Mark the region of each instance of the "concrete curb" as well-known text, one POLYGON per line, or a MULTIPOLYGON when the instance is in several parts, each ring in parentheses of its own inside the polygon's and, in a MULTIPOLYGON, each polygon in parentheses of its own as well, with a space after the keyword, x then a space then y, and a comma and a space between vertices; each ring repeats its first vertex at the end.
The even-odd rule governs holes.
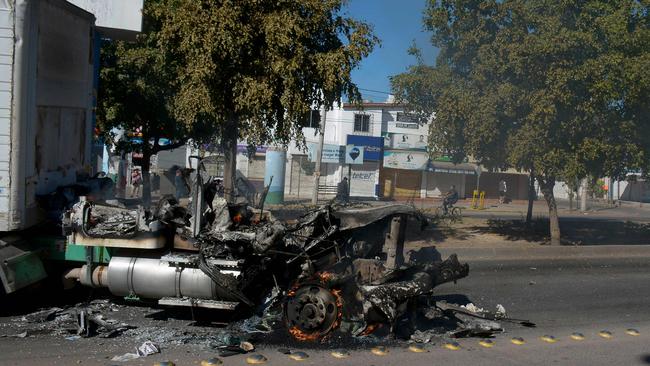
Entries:
POLYGON ((522 248, 455 248, 451 247, 437 248, 444 259, 451 254, 456 253, 462 261, 500 261, 529 259, 534 260, 567 259, 612 258, 646 258, 650 259, 650 245, 603 245, 599 246, 545 246, 522 248))

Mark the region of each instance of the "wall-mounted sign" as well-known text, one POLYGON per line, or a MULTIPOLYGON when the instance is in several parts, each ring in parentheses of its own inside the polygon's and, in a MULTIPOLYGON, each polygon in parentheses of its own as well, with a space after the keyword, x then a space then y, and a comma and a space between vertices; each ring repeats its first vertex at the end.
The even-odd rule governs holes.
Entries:
MULTIPOLYGON (((237 152, 241 154, 247 154, 249 153, 249 149, 248 145, 241 144, 237 144, 237 152)), ((255 153, 259 154, 263 154, 267 152, 267 147, 265 146, 256 146, 255 149, 255 153)))
POLYGON ((389 150, 384 152, 384 157, 383 166, 387 168, 414 170, 423 170, 427 169, 429 157, 428 159, 428 153, 415 151, 405 151, 389 150))
POLYGON ((427 150, 427 136, 423 134, 407 134, 387 133, 385 140, 385 145, 386 145, 393 149, 404 149, 427 150))
POLYGON ((418 123, 397 122, 395 122, 395 123, 395 127, 398 128, 414 129, 418 129, 419 127, 418 123))
POLYGON ((364 147, 355 145, 347 145, 345 153, 345 164, 363 164, 364 156, 364 147))
MULTIPOLYGON (((324 144, 321 162, 326 163, 341 163, 345 162, 345 146, 326 144, 324 144)), ((307 145, 308 150, 307 154, 309 162, 315 162, 317 158, 318 143, 314 143, 308 142, 307 145)))
POLYGON ((384 139, 381 137, 366 136, 354 135, 347 135, 347 144, 350 145, 364 146, 364 161, 377 161, 381 160, 382 156, 382 152, 384 144, 384 139))

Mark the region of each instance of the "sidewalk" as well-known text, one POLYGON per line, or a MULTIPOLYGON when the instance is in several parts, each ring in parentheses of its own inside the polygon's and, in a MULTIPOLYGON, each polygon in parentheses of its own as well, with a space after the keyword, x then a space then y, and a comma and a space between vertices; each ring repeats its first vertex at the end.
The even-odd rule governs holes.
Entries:
MULTIPOLYGON (((643 205, 624 203, 619 207, 600 202, 590 202, 587 212, 583 212, 574 207, 578 204, 573 202, 573 209, 569 211, 569 200, 557 200, 559 218, 578 218, 583 219, 590 218, 642 222, 650 222, 650 204, 643 205)), ((528 202, 524 200, 517 200, 504 204, 499 204, 497 199, 486 200, 484 209, 476 210, 471 208, 471 199, 458 200, 457 206, 462 208, 463 217, 497 218, 512 219, 526 219, 528 202)), ((438 198, 430 198, 422 199, 418 198, 411 200, 401 200, 383 201, 368 199, 352 199, 352 202, 358 202, 373 206, 393 204, 413 204, 416 208, 424 210, 434 210, 442 205, 442 200, 438 198)), ((283 205, 270 206, 271 210, 280 209, 303 209, 312 205, 309 199, 294 199, 289 196, 283 205)), ((534 202, 533 211, 533 217, 537 219, 548 218, 548 207, 544 199, 539 199, 534 202)), ((325 204, 327 201, 320 201, 319 204, 325 204)))
POLYGON ((500 261, 519 260, 523 259, 530 260, 578 260, 601 259, 627 258, 646 259, 650 260, 650 245, 609 245, 605 246, 546 246, 495 248, 473 247, 456 248, 454 247, 436 247, 442 258, 446 258, 452 254, 456 254, 463 260, 475 262, 488 261, 500 261))

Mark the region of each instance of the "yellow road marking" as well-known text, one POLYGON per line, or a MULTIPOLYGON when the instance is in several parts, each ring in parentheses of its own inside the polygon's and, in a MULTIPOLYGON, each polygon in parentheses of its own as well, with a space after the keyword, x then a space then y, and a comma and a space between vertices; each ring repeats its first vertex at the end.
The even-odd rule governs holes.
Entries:
POLYGON ((444 344, 444 348, 451 350, 459 350, 461 347, 459 343, 455 342, 449 342, 444 344))
POLYGON ((614 336, 613 335, 610 331, 605 330, 601 330, 598 334, 603 338, 610 339, 614 336))
POLYGON ((330 353, 333 357, 337 358, 342 359, 346 358, 350 356, 350 353, 344 350, 335 350, 330 353))
POLYGON ((407 348, 411 351, 417 353, 421 353, 428 352, 426 348, 423 345, 419 344, 412 344, 407 348))
POLYGON ((585 339, 584 335, 581 333, 575 332, 570 335, 570 337, 574 340, 580 341, 585 339))
POLYGON ((486 348, 490 348, 494 347, 495 343, 492 340, 486 339, 479 341, 479 344, 484 347, 486 348))
POLYGON ((389 350, 384 346, 376 346, 371 349, 371 352, 376 355, 383 356, 387 355, 389 352, 389 350))
POLYGON ((545 335, 539 338, 545 342, 549 343, 553 343, 557 342, 557 340, 554 336, 550 335, 545 335))
POLYGON ((306 360, 309 356, 308 354, 304 352, 299 351, 297 352, 292 352, 288 357, 293 360, 300 361, 306 360))
POLYGON ((511 343, 515 344, 516 345, 521 345, 525 344, 525 340, 523 338, 519 337, 515 337, 511 339, 511 343))
POLYGON ((255 354, 246 358, 246 362, 249 364, 262 364, 267 362, 267 358, 260 354, 255 354))

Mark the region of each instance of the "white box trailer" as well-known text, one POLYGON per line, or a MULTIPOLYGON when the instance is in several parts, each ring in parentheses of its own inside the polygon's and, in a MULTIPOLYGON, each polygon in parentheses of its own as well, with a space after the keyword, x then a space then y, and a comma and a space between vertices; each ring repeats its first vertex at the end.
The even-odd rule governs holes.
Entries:
POLYGON ((96 55, 94 16, 64 0, 0 0, 0 232, 23 230, 41 221, 42 217, 35 197, 53 192, 57 187, 75 183, 78 173, 90 170, 92 141, 93 109, 95 93, 94 82, 96 55))

